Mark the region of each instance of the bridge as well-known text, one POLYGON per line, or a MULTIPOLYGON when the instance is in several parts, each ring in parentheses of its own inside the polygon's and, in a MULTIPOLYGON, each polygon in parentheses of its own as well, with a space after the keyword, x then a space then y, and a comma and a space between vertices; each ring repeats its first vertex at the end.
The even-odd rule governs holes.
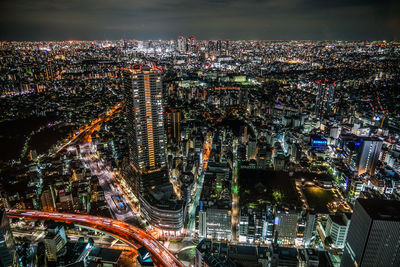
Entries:
POLYGON ((154 262, 158 266, 164 266, 168 267, 170 266, 183 267, 184 265, 170 252, 159 242, 145 231, 122 221, 108 218, 88 215, 51 212, 46 212, 31 210, 7 210, 7 215, 12 218, 19 218, 29 220, 52 220, 57 222, 70 223, 80 225, 104 232, 117 238, 136 249, 138 248, 138 244, 147 248, 154 262))

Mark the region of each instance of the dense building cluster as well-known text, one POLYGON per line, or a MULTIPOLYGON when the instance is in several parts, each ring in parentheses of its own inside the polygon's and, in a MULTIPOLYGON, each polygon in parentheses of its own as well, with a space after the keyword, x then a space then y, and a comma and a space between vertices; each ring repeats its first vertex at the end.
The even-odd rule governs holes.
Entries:
MULTIPOLYGON (((400 44, 395 42, 198 40, 194 37, 179 36, 177 40, 163 41, 119 40, 115 41, 9 42, 0 42, 0 130, 0 144, 5 148, 0 158, 0 195, 4 208, 11 210, 37 210, 109 217, 143 228, 170 249, 178 251, 195 241, 195 255, 187 262, 199 266, 389 266, 400 265, 398 204, 400 200, 400 44)), ((30 265, 29 246, 37 246, 39 258, 51 266, 68 266, 72 259, 93 261, 97 257, 111 257, 114 265, 131 256, 126 245, 120 243, 122 251, 103 251, 89 242, 82 242, 86 247, 65 237, 75 233, 74 227, 23 223, 12 219, 1 228, 6 240, 14 230, 19 235, 3 247, 7 262, 18 260, 25 266, 30 265), (23 239, 30 232, 42 232, 41 236, 23 239)), ((145 247, 134 248, 140 253, 136 260, 145 266, 148 252, 145 247)), ((106 246, 105 237, 84 230, 85 235, 106 246)))

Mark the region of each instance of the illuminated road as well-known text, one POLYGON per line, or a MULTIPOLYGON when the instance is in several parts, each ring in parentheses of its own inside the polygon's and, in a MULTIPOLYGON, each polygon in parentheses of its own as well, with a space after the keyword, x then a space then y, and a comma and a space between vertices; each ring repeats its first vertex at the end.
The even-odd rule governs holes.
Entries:
POLYGON ((137 248, 138 244, 147 248, 155 264, 159 266, 184 266, 181 262, 160 243, 150 235, 143 230, 121 221, 103 217, 99 217, 87 215, 50 212, 46 212, 27 210, 7 210, 7 216, 14 218, 21 218, 31 220, 50 220, 67 223, 72 223, 92 228, 109 234, 121 240, 134 248, 137 248))
POLYGON ((238 141, 236 138, 233 142, 233 169, 232 190, 232 222, 231 220, 232 226, 232 239, 233 241, 237 241, 237 236, 239 217, 240 213, 239 200, 238 190, 239 192, 238 185, 238 172, 239 170, 237 156, 237 151, 238 141))
POLYGON ((72 144, 81 137, 84 137, 86 142, 91 142, 91 135, 95 131, 97 131, 102 123, 108 121, 116 112, 120 112, 123 105, 119 103, 117 103, 107 112, 91 122, 91 123, 86 125, 82 127, 76 132, 74 134, 70 139, 66 141, 66 143, 61 146, 62 147, 57 148, 56 152, 50 155, 50 156, 54 156, 56 154, 60 152, 67 147, 72 144))
POLYGON ((98 177, 99 184, 102 188, 104 192, 104 196, 107 203, 112 216, 116 219, 131 223, 137 223, 138 219, 137 216, 138 214, 133 210, 134 204, 128 203, 127 199, 124 195, 116 179, 114 179, 115 175, 113 172, 108 169, 102 161, 98 159, 96 152, 90 143, 85 143, 87 144, 80 145, 80 155, 84 164, 84 166, 90 170, 92 175, 98 177), (118 201, 115 201, 117 197, 118 201))
POLYGON ((188 210, 188 224, 187 228, 189 232, 193 231, 195 227, 195 218, 197 206, 198 206, 202 190, 202 188, 204 180, 205 172, 207 168, 208 164, 208 160, 211 152, 212 146, 212 136, 206 138, 208 139, 204 142, 201 162, 202 164, 199 171, 200 175, 194 191, 195 196, 194 196, 193 200, 190 204, 188 210))

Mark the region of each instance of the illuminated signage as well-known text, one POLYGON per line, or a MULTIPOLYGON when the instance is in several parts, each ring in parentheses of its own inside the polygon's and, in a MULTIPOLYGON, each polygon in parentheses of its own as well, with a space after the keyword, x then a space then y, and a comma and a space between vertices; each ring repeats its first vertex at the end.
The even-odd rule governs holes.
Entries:
POLYGON ((312 142, 313 146, 322 146, 327 144, 327 140, 313 140, 312 142))

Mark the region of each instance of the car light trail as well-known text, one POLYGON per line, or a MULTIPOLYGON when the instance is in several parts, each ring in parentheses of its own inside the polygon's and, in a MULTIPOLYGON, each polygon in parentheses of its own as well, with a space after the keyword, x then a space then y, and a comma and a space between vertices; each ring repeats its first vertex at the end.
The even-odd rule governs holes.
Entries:
POLYGON ((57 222, 74 223, 96 229, 112 235, 128 244, 132 247, 137 248, 137 244, 144 246, 148 249, 152 256, 154 262, 162 266, 184 266, 179 260, 160 243, 149 234, 143 230, 122 221, 108 218, 77 214, 70 214, 64 213, 35 211, 19 210, 7 210, 7 215, 10 217, 31 220, 52 220, 57 222))

